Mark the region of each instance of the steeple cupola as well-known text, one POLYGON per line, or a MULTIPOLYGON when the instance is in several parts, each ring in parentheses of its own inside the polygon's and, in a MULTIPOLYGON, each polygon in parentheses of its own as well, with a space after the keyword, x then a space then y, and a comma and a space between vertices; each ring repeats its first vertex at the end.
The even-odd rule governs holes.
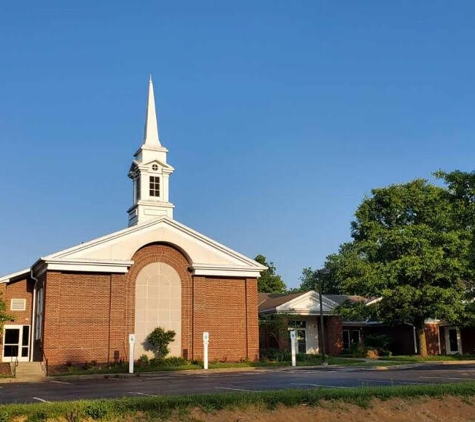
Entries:
POLYGON ((167 216, 173 219, 173 204, 169 202, 169 177, 175 169, 166 163, 168 150, 161 145, 159 137, 152 78, 150 76, 149 85, 148 97, 143 144, 134 155, 134 160, 130 168, 128 176, 133 182, 133 204, 128 211, 130 226, 162 216, 167 216))

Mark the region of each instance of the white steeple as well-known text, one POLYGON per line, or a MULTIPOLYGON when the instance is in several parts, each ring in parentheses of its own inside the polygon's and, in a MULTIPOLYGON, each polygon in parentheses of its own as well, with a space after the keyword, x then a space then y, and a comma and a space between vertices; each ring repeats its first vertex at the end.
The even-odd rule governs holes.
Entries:
POLYGON ((169 177, 174 171, 173 167, 167 164, 167 154, 168 150, 161 145, 159 139, 152 78, 150 76, 143 145, 134 154, 135 159, 132 164, 129 171, 128 177, 133 180, 133 205, 128 209, 129 219, 129 226, 160 217, 165 215, 173 219, 173 210, 174 206, 169 201, 169 177))
POLYGON ((144 131, 144 138, 143 143, 147 145, 154 146, 161 146, 159 139, 157 120, 156 114, 154 94, 153 83, 151 75, 150 75, 146 117, 144 131))

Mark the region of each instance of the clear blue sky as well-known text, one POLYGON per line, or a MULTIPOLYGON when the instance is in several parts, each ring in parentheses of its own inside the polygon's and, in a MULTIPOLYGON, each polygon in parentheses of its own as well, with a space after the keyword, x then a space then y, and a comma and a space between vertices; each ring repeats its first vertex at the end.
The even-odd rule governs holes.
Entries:
POLYGON ((297 286, 302 267, 321 267, 326 255, 337 251, 339 244, 350 239, 350 223, 357 205, 372 188, 429 176, 437 169, 473 171, 475 159, 475 33, 473 1, 279 1, 90 1, 74 2, 46 1, 1 2, 0 8, 0 140, 2 163, 0 170, 0 275, 26 268, 40 257, 125 227, 133 190, 127 172, 134 153, 142 141, 148 76, 153 74, 161 141, 169 150, 169 162, 176 168, 170 185, 177 220, 251 257, 261 253, 273 260, 288 286, 297 286))

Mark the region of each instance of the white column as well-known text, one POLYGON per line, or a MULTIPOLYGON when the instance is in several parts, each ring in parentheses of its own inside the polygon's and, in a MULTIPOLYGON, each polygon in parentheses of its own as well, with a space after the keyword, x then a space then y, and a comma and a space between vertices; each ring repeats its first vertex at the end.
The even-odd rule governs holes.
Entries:
POLYGON ((203 332, 203 345, 204 349, 203 364, 204 369, 208 370, 208 354, 209 336, 209 332, 203 332))
POLYGON ((129 372, 130 374, 134 373, 134 352, 135 338, 135 334, 129 334, 129 372))
POLYGON ((291 330, 290 332, 291 346, 291 350, 292 366, 295 367, 296 365, 296 332, 295 330, 291 330))

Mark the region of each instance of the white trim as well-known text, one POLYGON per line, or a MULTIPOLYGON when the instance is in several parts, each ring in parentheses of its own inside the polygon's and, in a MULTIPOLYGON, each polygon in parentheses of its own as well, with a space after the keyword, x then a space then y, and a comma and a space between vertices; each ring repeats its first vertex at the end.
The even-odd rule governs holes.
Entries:
POLYGON ((89 259, 82 259, 78 260, 74 259, 65 260, 57 259, 44 259, 45 268, 43 272, 46 270, 53 271, 62 271, 85 272, 94 272, 117 273, 125 274, 133 263, 133 261, 118 261, 114 260, 108 261, 104 261, 89 259))
POLYGON ((26 357, 22 357, 21 354, 23 346, 22 345, 23 333, 23 329, 26 325, 31 331, 31 325, 25 324, 7 324, 9 325, 4 325, 3 329, 2 356, 2 362, 15 362, 17 358, 19 362, 28 362, 30 353, 31 346, 30 335, 28 337, 28 352, 26 357), (4 357, 5 336, 8 329, 20 329, 19 335, 18 350, 18 354, 21 356, 15 357, 4 357))
MULTIPOLYGON (((303 315, 307 316, 310 315, 319 315, 320 313, 319 293, 312 290, 292 299, 291 300, 280 305, 275 308, 275 313, 283 313, 303 315), (309 309, 309 303, 315 303, 314 309, 309 309)), ((325 315, 330 315, 339 304, 324 295, 322 295, 322 302, 323 308, 322 313, 325 315)))
POLYGON ((446 326, 445 329, 445 338, 446 342, 445 346, 446 350, 446 354, 462 354, 462 350, 461 337, 460 328, 455 326, 446 326), (451 351, 450 348, 450 337, 449 333, 451 329, 456 331, 457 343, 457 351, 451 351))
POLYGON ((144 222, 122 230, 81 244, 55 253, 42 258, 44 260, 65 258, 70 255, 95 247, 110 241, 118 239, 139 231, 145 231, 148 229, 152 229, 157 225, 162 223, 172 227, 200 242, 231 257, 240 261, 246 266, 251 266, 247 269, 254 269, 262 271, 268 268, 253 260, 215 241, 176 221, 165 216, 163 216, 156 219, 144 222))
POLYGON ((30 268, 28 268, 14 273, 8 274, 0 278, 0 284, 4 283, 8 283, 12 279, 22 275, 28 275, 30 272, 30 268))
POLYGON ((233 267, 221 265, 198 264, 199 263, 191 265, 190 269, 194 275, 199 276, 217 276, 240 277, 258 278, 262 269, 251 269, 248 267, 233 267))
POLYGON ((383 297, 382 296, 377 298, 372 299, 367 302, 366 301, 366 306, 372 305, 381 301, 382 301, 383 297))

